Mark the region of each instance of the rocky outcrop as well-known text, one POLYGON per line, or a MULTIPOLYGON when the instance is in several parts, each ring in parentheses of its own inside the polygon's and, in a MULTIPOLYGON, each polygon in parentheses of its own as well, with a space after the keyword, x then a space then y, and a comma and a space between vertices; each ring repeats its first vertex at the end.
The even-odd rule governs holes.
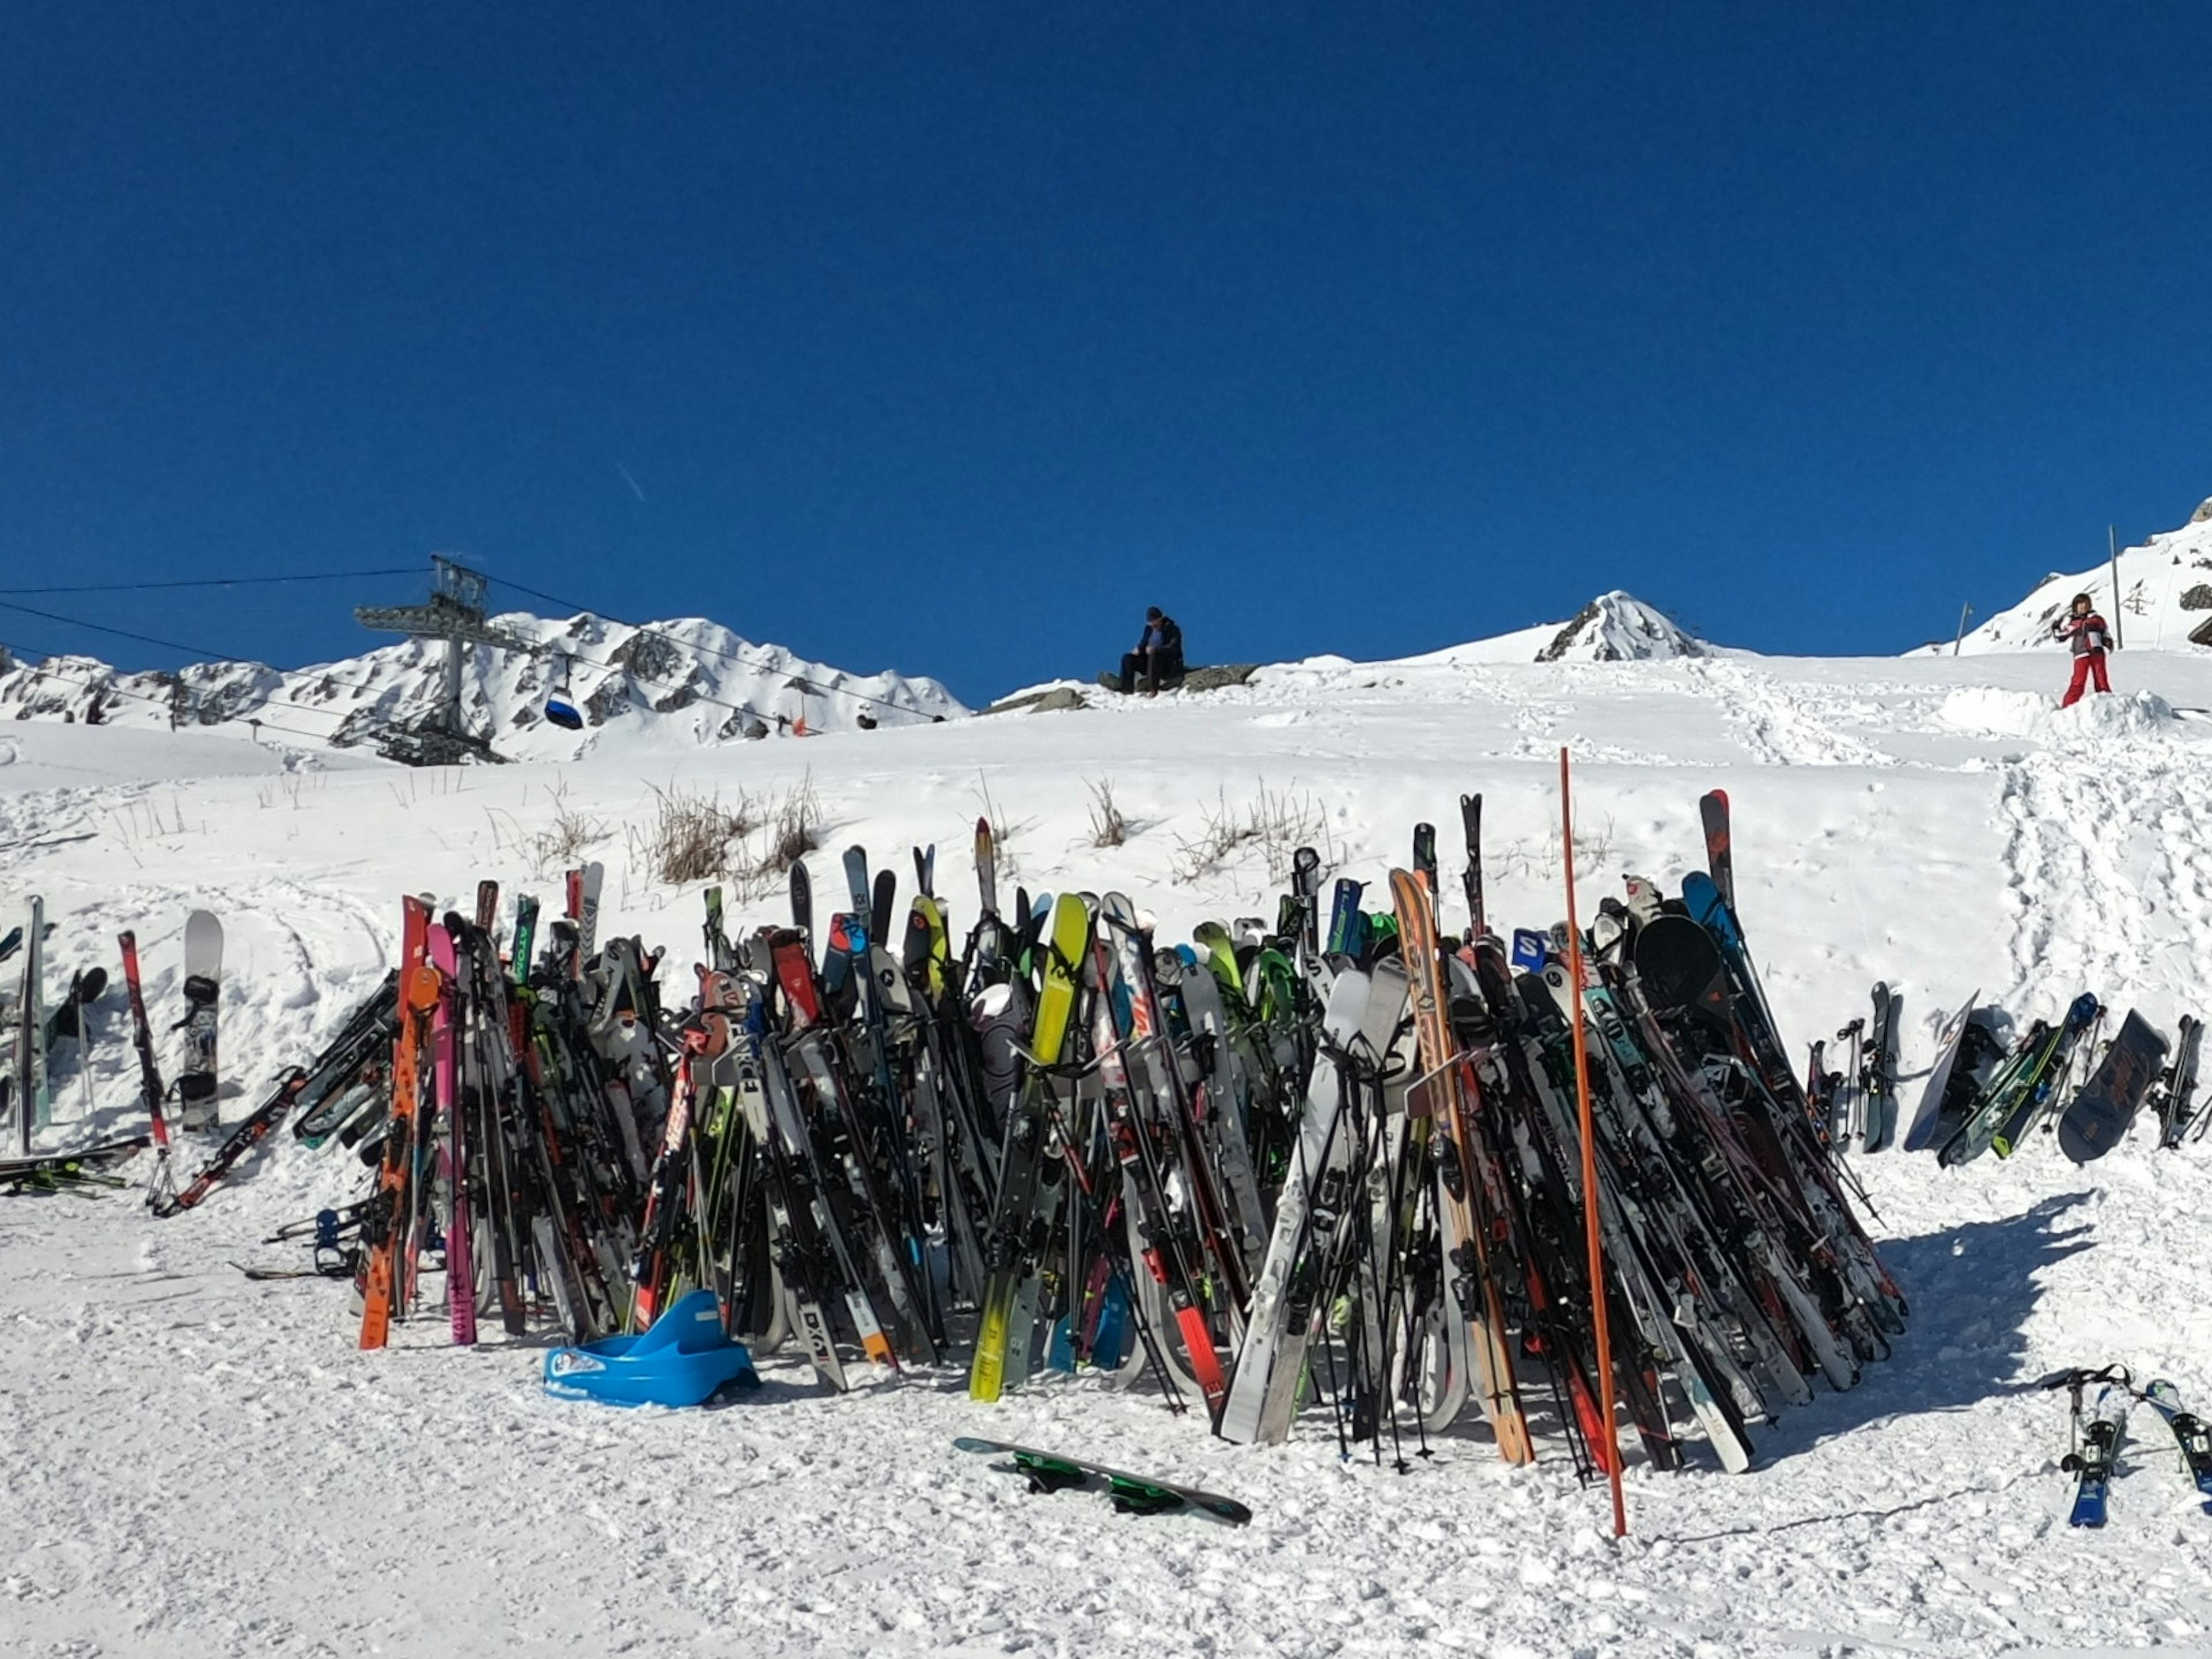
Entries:
POLYGON ((1083 693, 1073 686, 1061 685, 1050 687, 1040 691, 1015 696, 988 706, 980 712, 986 715, 1018 712, 1057 712, 1084 708, 1088 706, 1083 693))

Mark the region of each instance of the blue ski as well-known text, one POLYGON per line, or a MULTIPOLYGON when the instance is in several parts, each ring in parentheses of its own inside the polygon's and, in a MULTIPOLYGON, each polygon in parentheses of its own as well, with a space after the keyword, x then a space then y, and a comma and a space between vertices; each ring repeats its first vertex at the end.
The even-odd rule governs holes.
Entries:
POLYGON ((2169 1381, 2152 1381, 2142 1396, 2146 1403, 2160 1413, 2173 1433, 2188 1470, 2204 1500, 2201 1507, 2212 1514, 2212 1429, 2184 1407, 2178 1389, 2169 1381))
POLYGON ((1329 956, 1356 956, 1359 948, 1361 931, 1360 902, 1364 884, 1349 878, 1340 878, 1335 883, 1325 949, 1329 956))
POLYGON ((2100 1389, 2092 1415, 2085 1427, 2081 1445, 2061 1466, 2078 1475, 2076 1496, 2068 1522, 2073 1527, 2104 1527, 2107 1517, 2107 1496, 2118 1451, 2124 1434, 2127 1407, 2130 1395, 2124 1382, 2107 1382, 2100 1389))

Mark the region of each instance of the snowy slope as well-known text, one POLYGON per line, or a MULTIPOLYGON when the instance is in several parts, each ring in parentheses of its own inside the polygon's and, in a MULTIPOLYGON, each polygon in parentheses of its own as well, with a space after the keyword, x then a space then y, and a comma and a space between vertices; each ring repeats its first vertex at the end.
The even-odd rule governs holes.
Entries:
MULTIPOLYGON (((709 620, 689 618, 634 627, 583 614, 562 621, 513 612, 493 618, 495 625, 538 644, 539 652, 475 647, 464 660, 463 703, 467 727, 509 759, 571 760, 606 743, 629 750, 641 744, 683 752, 762 735, 853 730, 865 719, 885 726, 966 713, 939 682, 890 672, 864 677, 797 657, 781 646, 752 644, 709 620), (572 732, 546 722, 542 710, 550 693, 563 691, 586 722, 572 732)), ((95 710, 106 724, 147 729, 234 726, 258 718, 270 743, 352 747, 369 743, 382 727, 416 724, 439 705, 446 647, 409 640, 340 661, 289 671, 237 662, 193 665, 176 673, 121 672, 92 658, 64 656, 0 672, 0 718, 85 721, 95 710)))
MULTIPOLYGON (((2018 604, 1987 619, 1966 635, 1960 648, 1968 653, 2040 648, 2066 649, 2051 633, 2051 623, 2064 613, 2075 594, 2088 591, 2100 612, 2117 625, 2124 649, 2190 649, 2192 633, 2212 623, 2212 501, 2206 501, 2179 529, 2152 536, 2145 544, 2119 551, 2117 586, 2110 561, 2100 561, 2086 569, 2049 575, 2018 604)), ((1949 653, 1948 641, 1921 647, 1919 654, 1949 653)))
MULTIPOLYGON (((1616 662, 1753 653, 1730 651, 1723 653, 1679 627, 1662 613, 1631 595, 1616 590, 1600 595, 1565 623, 1543 623, 1411 656, 1361 665, 1334 653, 1261 667, 1256 678, 1263 684, 1273 676, 1443 666, 1568 662, 1616 662)), ((1090 682, 1066 679, 1045 682, 1007 693, 996 702, 1013 705, 1064 690, 1090 700, 1094 689, 1090 682)), ((1224 693, 1211 691, 1195 695, 1214 697, 1224 693)))
MULTIPOLYGON (((2137 1138, 2084 1171, 2041 1146, 1952 1174, 1893 1153, 1857 1160, 1915 1321, 1898 1358, 1761 1434, 1751 1474, 1631 1473, 1626 1542, 1557 1456, 1511 1470, 1462 1425, 1405 1474, 1351 1462, 1310 1428, 1284 1449, 1234 1448, 1095 1381, 1051 1382, 978 1408, 950 1370, 843 1400, 819 1397, 790 1355, 769 1358, 763 1397, 718 1413, 617 1414, 544 1398, 532 1349, 451 1350, 419 1326, 392 1352, 357 1354, 342 1286, 246 1283, 228 1263, 283 1259, 258 1241, 358 1185, 360 1169, 282 1139, 198 1212, 158 1225, 127 1200, 0 1200, 0 1654, 831 1654, 1722 1656, 2203 1652, 2212 1645, 2212 1526, 2145 1423, 2102 1534, 2066 1528, 2063 1406, 2027 1385, 2049 1369, 2121 1359, 2212 1400, 2212 1148, 2154 1154, 2137 1138), (1200 1481, 1254 1505, 1250 1528, 1116 1517, 1096 1498, 1036 1498, 948 1443, 987 1431, 1200 1481)), ((1783 1029, 1802 1045, 1860 1013, 1875 978, 1903 989, 1907 1072, 1926 1066, 1936 1018, 1974 989, 2023 1018, 2051 1015, 2084 987, 2167 1026, 2212 983, 2212 725, 2172 710, 2212 705, 2212 653, 2130 652, 2124 695, 2056 714, 2039 658, 1302 664, 1206 698, 830 736, 810 745, 686 750, 652 781, 706 792, 813 787, 832 830, 816 881, 850 842, 901 868, 908 845, 935 840, 957 928, 973 916, 963 848, 985 792, 1012 825, 1010 886, 1127 888, 1178 939, 1200 917, 1257 911, 1275 886, 1256 856, 1176 879, 1208 809, 1275 793, 1346 874, 1378 882, 1423 817, 1451 830, 1462 791, 1485 793, 1491 907, 1504 923, 1543 926, 1560 913, 1556 750, 1575 750, 1584 904, 1636 870, 1670 884, 1700 858, 1696 799, 1717 785, 1734 797, 1741 905, 1783 1029), (1089 844, 1090 786, 1108 779, 1136 833, 1119 848, 1089 844)), ((0 886, 47 898, 58 977, 138 929, 158 1020, 174 1016, 183 915, 205 903, 229 919, 223 1047, 240 1116, 279 1066, 309 1054, 388 962, 403 892, 554 891, 541 837, 565 814, 608 866, 609 922, 691 959, 699 894, 654 881, 642 845, 653 790, 626 757, 410 774, 273 756, 242 739, 32 723, 0 727, 0 886)), ((56 1142, 136 1121, 119 1001, 101 1004, 93 1116, 65 1076, 56 1142)), ((757 898, 738 906, 732 931, 779 913, 757 898)))

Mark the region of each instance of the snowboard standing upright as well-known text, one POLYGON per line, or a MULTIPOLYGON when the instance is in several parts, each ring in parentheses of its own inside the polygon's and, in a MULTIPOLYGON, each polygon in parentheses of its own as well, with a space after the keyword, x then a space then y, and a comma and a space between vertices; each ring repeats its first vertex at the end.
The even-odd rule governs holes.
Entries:
POLYGON ((1937 1057, 1929 1073, 1920 1099, 1899 1145, 1907 1152, 1923 1152, 1934 1144, 1951 1078, 1966 1038, 1967 1026, 1978 1001, 1979 988, 1945 1022, 1937 1036, 1937 1057))
POLYGON ((2057 1127, 2059 1147, 2077 1166, 2100 1158, 2124 1137, 2165 1060, 2168 1045, 2166 1038, 2131 1010, 2099 1066, 2066 1109, 2057 1127))
POLYGON ((218 1022, 223 938, 221 922, 212 913, 196 909, 187 919, 185 933, 185 1018, 176 1028, 186 1033, 184 1066, 173 1085, 181 1108, 181 1127, 186 1132, 211 1132, 218 1127, 218 1022))

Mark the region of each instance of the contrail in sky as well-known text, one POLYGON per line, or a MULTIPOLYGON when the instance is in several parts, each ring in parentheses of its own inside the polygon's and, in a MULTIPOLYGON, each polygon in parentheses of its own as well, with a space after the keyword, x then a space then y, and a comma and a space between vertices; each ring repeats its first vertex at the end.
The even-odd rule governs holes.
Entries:
POLYGON ((628 470, 617 459, 611 463, 641 501, 645 502, 647 499, 645 493, 628 470))

